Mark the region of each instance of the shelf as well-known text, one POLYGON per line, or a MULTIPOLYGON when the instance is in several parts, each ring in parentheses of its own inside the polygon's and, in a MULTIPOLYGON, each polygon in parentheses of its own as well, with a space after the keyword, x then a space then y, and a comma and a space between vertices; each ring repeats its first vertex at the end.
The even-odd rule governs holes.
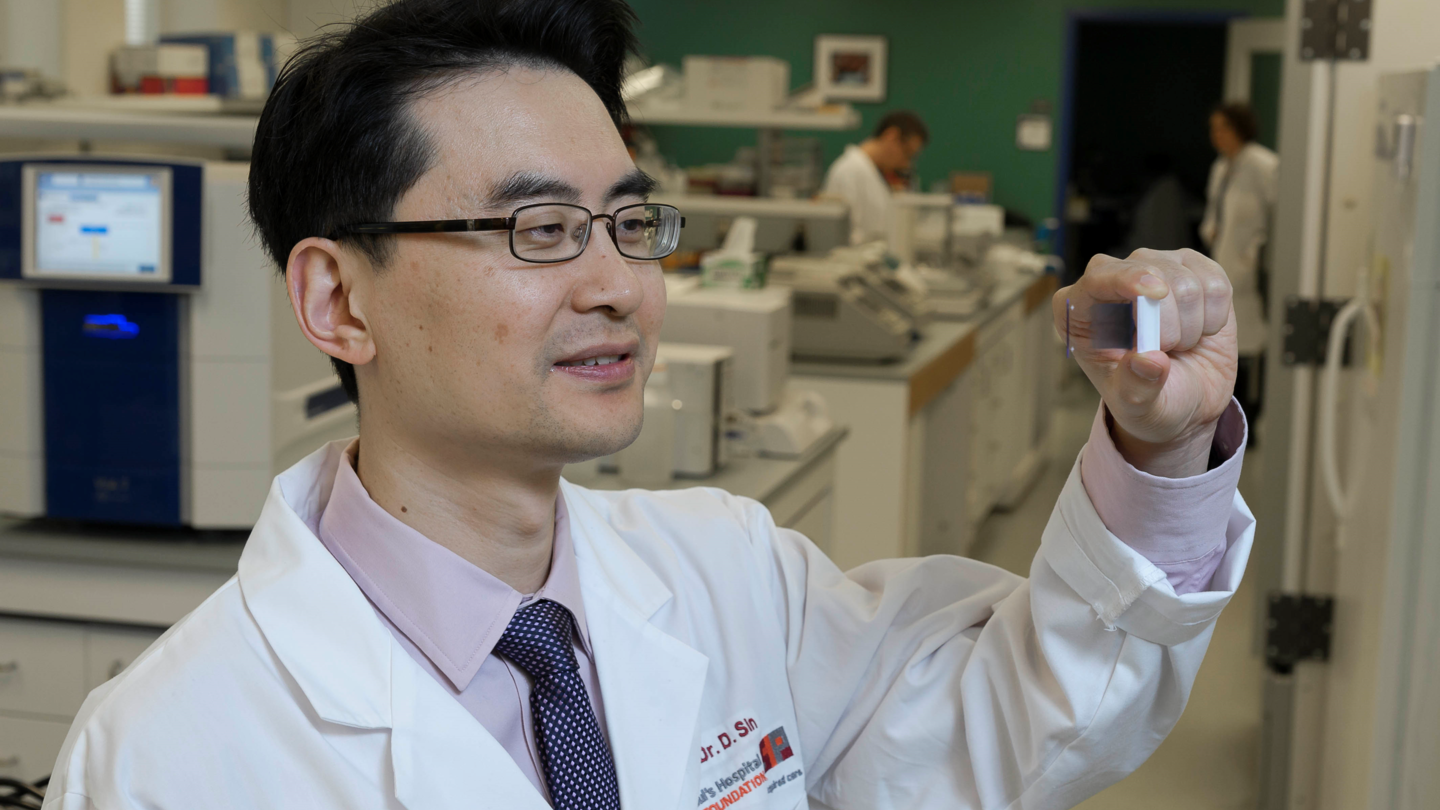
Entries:
POLYGON ((113 106, 89 107, 78 104, 37 104, 0 105, 0 138, 64 139, 166 143, 180 143, 250 149, 259 118, 251 116, 208 114, 187 114, 183 112, 127 111, 113 106))
POLYGON ((135 113, 188 114, 215 114, 259 116, 266 102, 264 98, 252 99, 230 98, 204 94, 119 94, 99 96, 64 97, 49 101, 48 105, 58 108, 135 113))
POLYGON ((840 106, 831 111, 814 111, 787 109, 768 111, 739 112, 664 106, 641 105, 630 106, 630 116, 635 122, 650 125, 699 126, 759 129, 843 131, 858 128, 861 122, 860 115, 850 105, 840 106))
POLYGON ((657 194, 651 197, 652 202, 674 205, 684 213, 729 216, 743 215, 781 217, 842 219, 848 217, 849 211, 845 203, 834 200, 784 199, 741 196, 657 194))
MULTIPOLYGON (((246 149, 251 147, 258 118, 251 115, 224 114, 228 112, 250 112, 253 107, 208 97, 187 98, 78 100, 55 103, 0 105, 0 138, 24 138, 183 143, 246 149)), ((847 105, 830 112, 779 110, 770 112, 738 113, 635 105, 630 111, 635 122, 653 125, 702 126, 757 129, 842 131, 859 127, 860 115, 847 105)))

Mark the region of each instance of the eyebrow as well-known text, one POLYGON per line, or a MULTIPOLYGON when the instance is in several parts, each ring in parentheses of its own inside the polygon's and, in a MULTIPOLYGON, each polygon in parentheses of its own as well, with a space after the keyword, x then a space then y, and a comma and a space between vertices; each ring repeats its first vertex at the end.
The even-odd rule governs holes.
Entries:
POLYGON ((637 197, 646 200, 656 189, 658 184, 656 180, 639 169, 633 169, 629 173, 611 185, 605 194, 603 200, 604 206, 608 209, 610 204, 618 199, 626 197, 637 197))
POLYGON ((485 199, 485 209, 503 209, 512 207, 519 203, 542 198, 551 201, 579 204, 581 197, 581 192, 577 187, 560 179, 533 172, 518 172, 493 186, 485 199))
MULTIPOLYGON (((506 209, 528 201, 540 200, 578 204, 583 196, 577 187, 563 180, 534 172, 516 172, 493 186, 484 201, 484 209, 506 209)), ((633 169, 611 185, 603 197, 603 207, 608 208, 611 203, 621 198, 634 197, 644 199, 654 192, 658 184, 656 180, 638 169, 633 169)))

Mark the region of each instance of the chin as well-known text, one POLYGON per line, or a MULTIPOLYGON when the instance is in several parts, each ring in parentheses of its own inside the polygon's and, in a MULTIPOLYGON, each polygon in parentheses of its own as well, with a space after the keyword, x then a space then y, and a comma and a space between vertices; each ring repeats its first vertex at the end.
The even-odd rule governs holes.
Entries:
POLYGON ((547 445, 550 451, 567 463, 575 463, 613 454, 627 447, 638 437, 642 426, 643 410, 639 402, 618 408, 594 407, 571 413, 552 413, 547 427, 540 432, 539 438, 547 445))
POLYGON ((640 432, 640 424, 637 419, 633 426, 617 425, 577 427, 565 437, 564 447, 561 451, 566 463, 576 463, 614 454, 628 446, 637 438, 640 432))

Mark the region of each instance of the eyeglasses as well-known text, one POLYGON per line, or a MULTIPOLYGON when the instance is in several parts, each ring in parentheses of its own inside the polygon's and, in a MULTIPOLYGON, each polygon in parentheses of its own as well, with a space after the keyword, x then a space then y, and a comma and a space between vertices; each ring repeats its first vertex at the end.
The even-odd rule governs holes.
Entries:
POLYGON ((650 261, 665 258, 676 250, 685 219, 674 206, 659 204, 638 204, 619 208, 612 214, 595 214, 582 206, 559 203, 543 203, 518 207, 510 217, 500 218, 364 223, 341 228, 340 235, 498 231, 509 231, 510 252, 519 260, 535 263, 556 263, 574 259, 586 249, 595 219, 606 219, 606 227, 620 254, 634 260, 650 261))

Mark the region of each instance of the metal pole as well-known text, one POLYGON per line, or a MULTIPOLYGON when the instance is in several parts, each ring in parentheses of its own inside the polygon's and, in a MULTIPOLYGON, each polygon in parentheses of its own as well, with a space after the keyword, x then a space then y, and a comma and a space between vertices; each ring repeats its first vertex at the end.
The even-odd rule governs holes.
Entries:
POLYGON ((780 142, 781 133, 779 129, 762 127, 757 130, 756 196, 761 197, 769 197, 772 191, 774 151, 776 147, 780 142))

